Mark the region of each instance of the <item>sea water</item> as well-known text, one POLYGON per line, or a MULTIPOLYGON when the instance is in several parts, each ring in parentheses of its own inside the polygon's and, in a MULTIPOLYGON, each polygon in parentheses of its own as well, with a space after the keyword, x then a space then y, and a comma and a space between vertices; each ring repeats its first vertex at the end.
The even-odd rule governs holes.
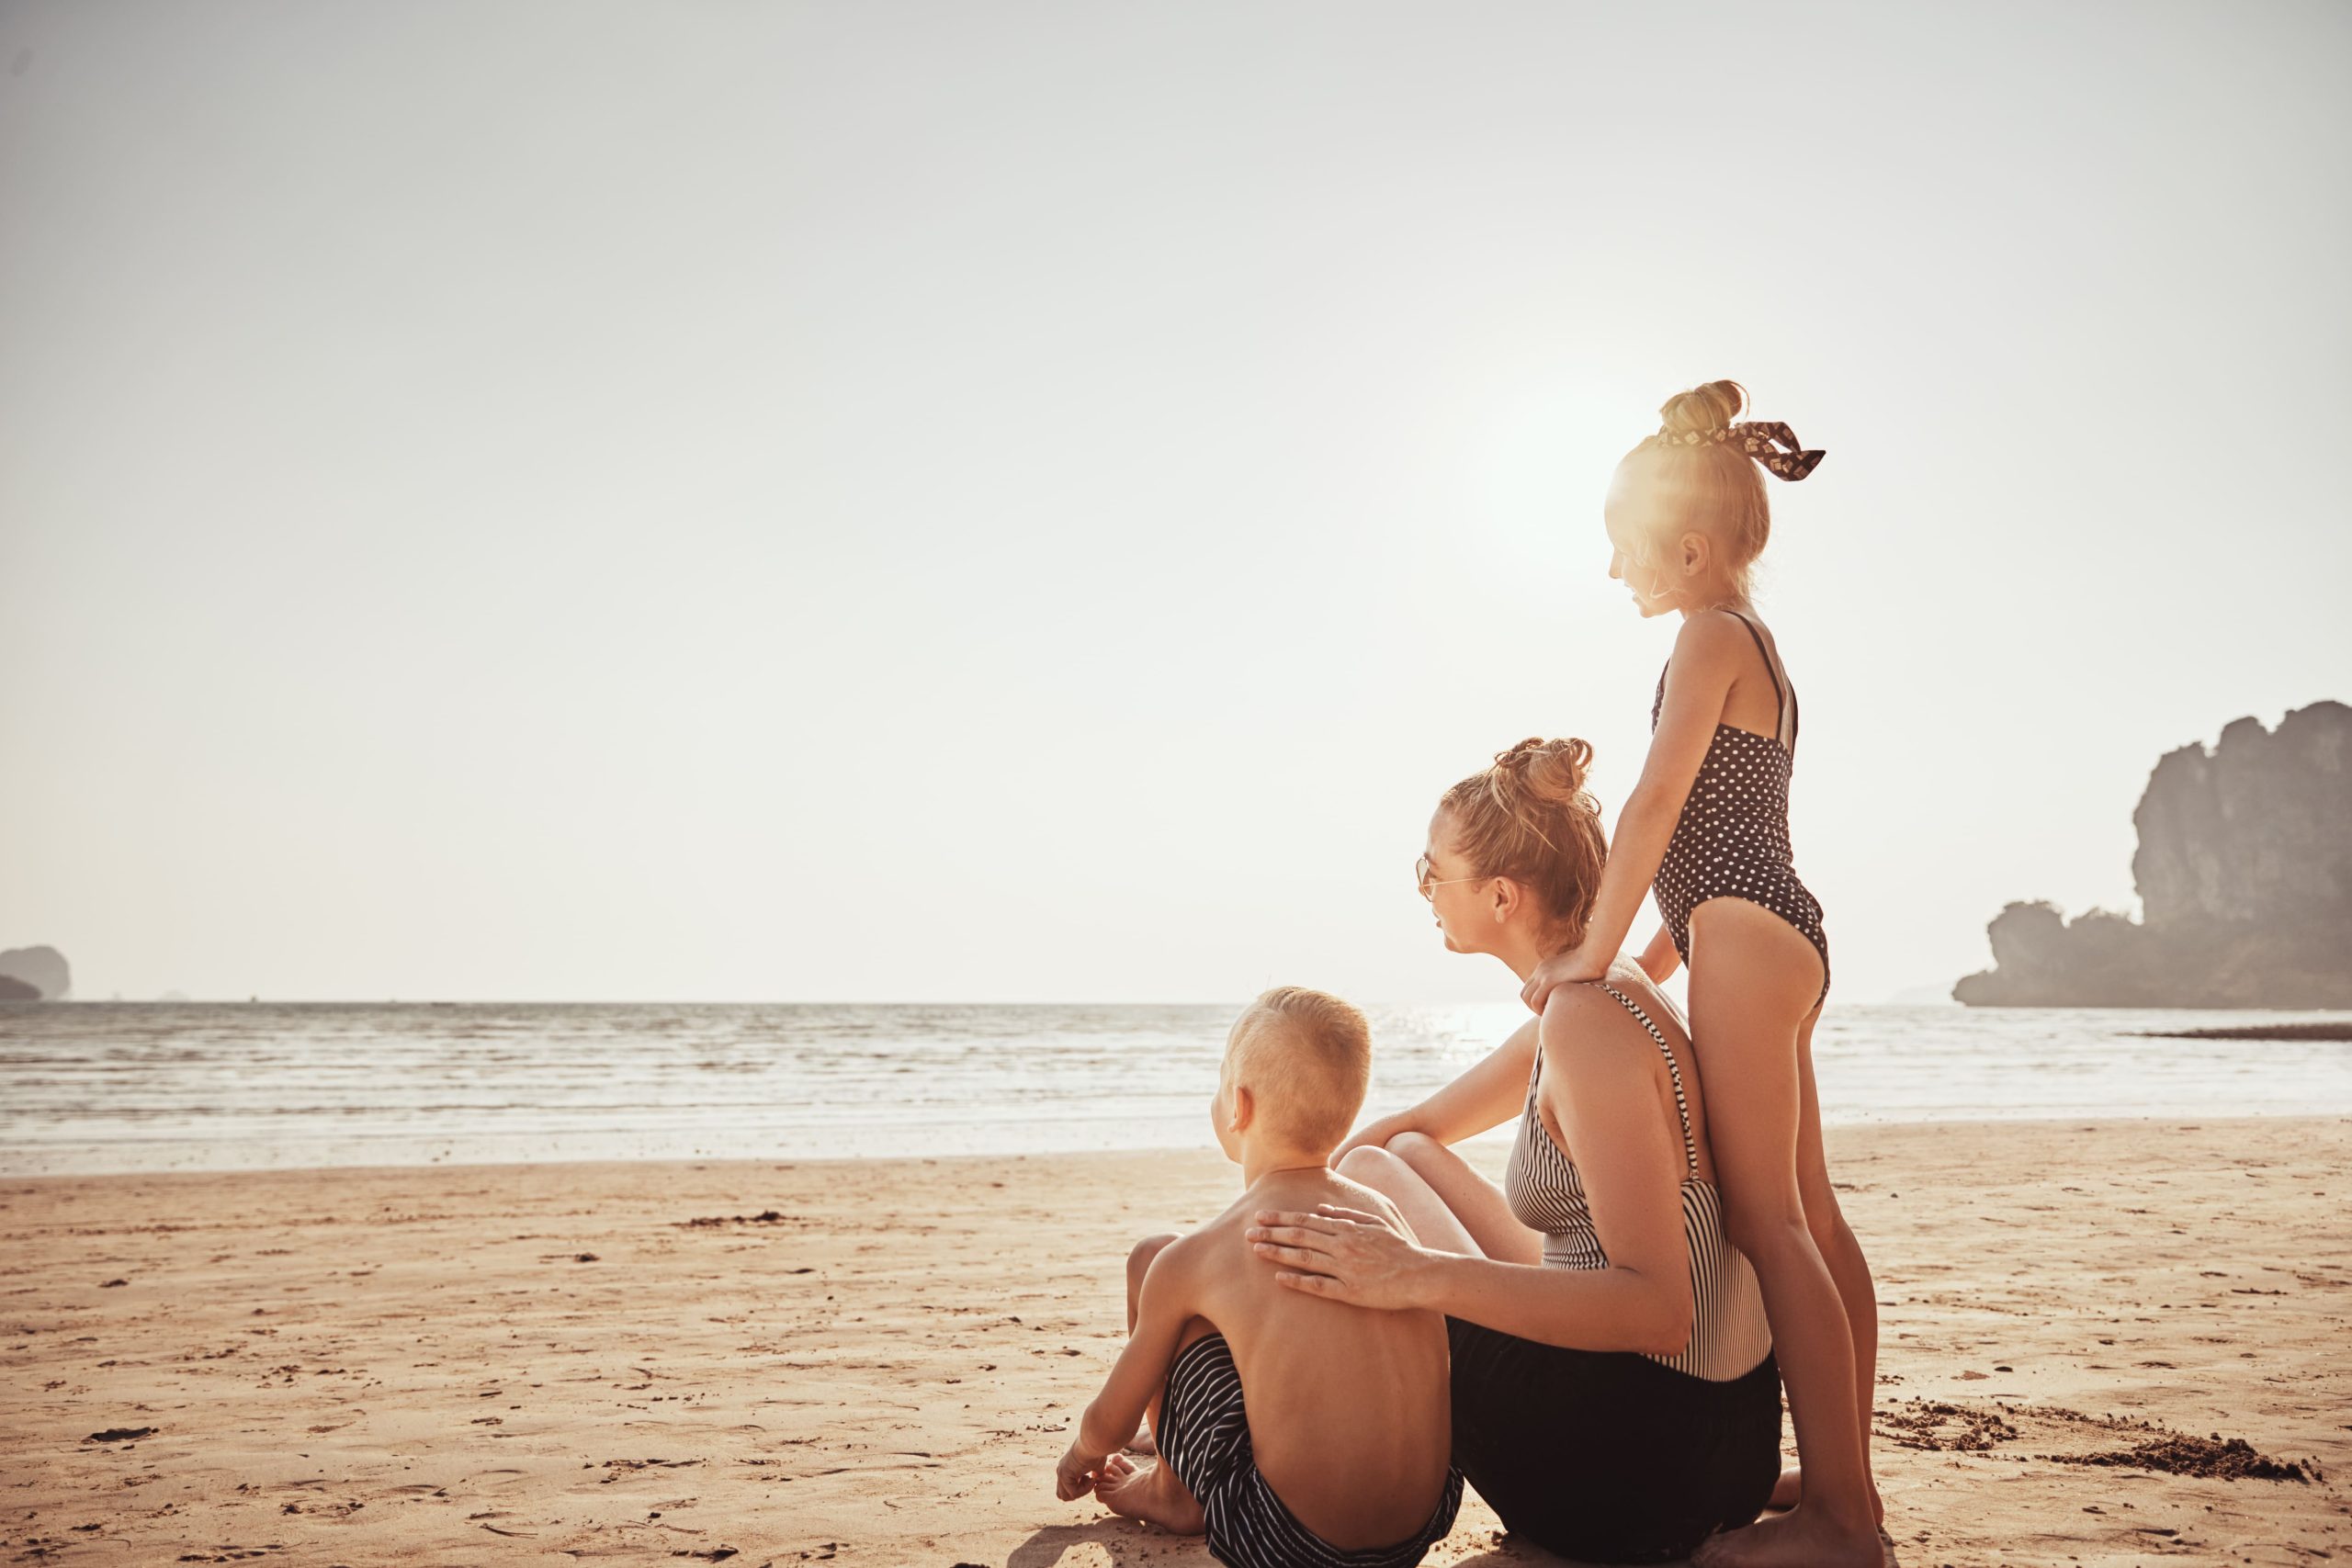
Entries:
MULTIPOLYGON (((59 1004, 0 1006, 0 1171, 7 1174, 631 1158, 813 1158, 1208 1145, 1207 1102, 1233 1006, 629 1004, 59 1004)), ((2330 1014, 1831 1005, 1815 1034, 1815 1056, 1825 1121, 1834 1124, 1939 1120, 2352 1113, 2352 1043, 2148 1038, 2147 1031, 2320 1021, 2330 1014)), ((1406 1106, 1490 1050, 1527 1016, 1507 1000, 1490 1005, 1370 1008, 1376 1063, 1367 1114, 1406 1106)))

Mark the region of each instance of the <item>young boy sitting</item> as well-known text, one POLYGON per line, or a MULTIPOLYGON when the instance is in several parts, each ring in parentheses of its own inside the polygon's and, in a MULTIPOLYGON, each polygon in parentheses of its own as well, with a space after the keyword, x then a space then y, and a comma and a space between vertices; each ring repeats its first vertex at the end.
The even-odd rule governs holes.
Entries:
POLYGON ((1240 1199, 1206 1226, 1179 1238, 1154 1238, 1139 1246, 1129 1265, 1129 1339, 1057 1469, 1057 1495, 1067 1502, 1091 1493, 1112 1510, 1187 1534, 1205 1532, 1210 1552, 1232 1568, 1327 1565, 1342 1554, 1352 1568, 1410 1568, 1453 1526, 1463 1482, 1450 1465, 1449 1344, 1443 1316, 1428 1311, 1370 1311, 1284 1288, 1243 1236, 1258 1210, 1311 1211, 1323 1202, 1379 1215, 1402 1234, 1410 1232, 1386 1198, 1327 1168, 1328 1156, 1346 1137, 1367 1091, 1369 1029, 1358 1010, 1326 993, 1286 987, 1263 993, 1232 1027, 1212 1108, 1216 1138, 1247 1183, 1240 1199), (1148 1410, 1159 1459, 1139 1467, 1123 1454, 1148 1410))

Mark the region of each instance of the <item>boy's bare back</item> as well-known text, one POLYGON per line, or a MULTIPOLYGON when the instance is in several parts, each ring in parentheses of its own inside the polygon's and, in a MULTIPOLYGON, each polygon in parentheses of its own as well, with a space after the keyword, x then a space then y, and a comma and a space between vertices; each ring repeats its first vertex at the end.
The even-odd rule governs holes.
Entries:
POLYGON ((1428 1518, 1446 1483, 1451 1447, 1448 1344, 1444 1317, 1426 1311, 1373 1311, 1319 1299, 1277 1285, 1274 1271, 1254 1257, 1243 1233, 1258 1209, 1308 1210, 1326 1202, 1381 1215, 1402 1235, 1411 1232, 1385 1196, 1327 1170, 1281 1170, 1265 1175, 1214 1222, 1170 1245, 1152 1264, 1147 1292, 1200 1320, 1185 1328, 1186 1342, 1211 1328, 1226 1337, 1240 1377, 1257 1468, 1299 1522, 1341 1550, 1384 1545, 1408 1534, 1428 1518))

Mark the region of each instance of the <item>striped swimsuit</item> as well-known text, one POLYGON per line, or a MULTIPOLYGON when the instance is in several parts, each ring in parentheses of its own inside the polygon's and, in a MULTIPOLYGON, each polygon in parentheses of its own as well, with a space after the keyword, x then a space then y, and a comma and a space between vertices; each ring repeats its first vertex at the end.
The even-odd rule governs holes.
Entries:
MULTIPOLYGON (((1725 1238, 1720 1198, 1713 1185, 1700 1176, 1696 1147, 1678 1062, 1666 1039, 1644 1010, 1613 986, 1602 987, 1643 1024, 1665 1057, 1680 1118, 1687 1168, 1680 1188, 1694 1314, 1691 1338, 1679 1353, 1651 1357, 1677 1371, 1719 1382, 1750 1372, 1771 1349, 1769 1327, 1751 1265, 1725 1238)), ((1609 1268, 1577 1171, 1542 1122, 1536 1099, 1543 1061, 1538 1050, 1521 1126, 1507 1168, 1503 1190, 1514 1215, 1523 1224, 1544 1234, 1545 1265, 1589 1270, 1609 1268)))
MULTIPOLYGON (((1794 873, 1789 827, 1789 793, 1798 718, 1795 693, 1753 621, 1729 611, 1746 626, 1764 660, 1781 706, 1775 735, 1768 737, 1719 722, 1685 802, 1652 886, 1658 908, 1684 965, 1690 964, 1689 920, 1697 905, 1723 896, 1747 899, 1776 914, 1815 946, 1824 964, 1823 999, 1828 989, 1828 955, 1820 904, 1794 873)), ((1667 675, 1662 670, 1652 714, 1654 732, 1662 710, 1667 675)))
MULTIPOLYGON (((1717 1192, 1701 1175, 1679 1064, 1662 1033, 1640 1008, 1615 987, 1604 987, 1646 1028, 1668 1063, 1682 1122, 1685 1170, 1679 1185, 1695 1312, 1690 1339, 1672 1355, 1588 1350, 1532 1340, 1459 1318, 1449 1318, 1454 1463, 1514 1535, 1587 1563, 1657 1562, 1683 1558, 1710 1533, 1751 1522, 1768 1500, 1780 1470, 1781 1387, 1758 1289, 1748 1262, 1724 1241, 1717 1192)), ((1544 1232, 1544 1267, 1591 1270, 1609 1267, 1577 1168, 1543 1124, 1537 1095, 1543 1064, 1539 1054, 1503 1191, 1521 1222, 1544 1232)))

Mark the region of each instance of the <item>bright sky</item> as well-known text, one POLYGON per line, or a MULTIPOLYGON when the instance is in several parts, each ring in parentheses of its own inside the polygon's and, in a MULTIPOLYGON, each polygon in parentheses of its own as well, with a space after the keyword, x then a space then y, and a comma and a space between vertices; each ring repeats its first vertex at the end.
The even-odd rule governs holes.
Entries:
POLYGON ((0 9, 0 946, 53 942, 75 963, 78 993, 292 998, 1228 999, 1292 980, 1375 1001, 1507 998, 1499 966, 1444 953, 1408 874, 1438 791, 1525 734, 1586 736, 1611 815, 1638 771, 1671 622, 1641 622, 1607 576, 1599 506, 1613 462, 1681 387, 1731 376, 1829 458, 1776 505, 1759 595, 1804 702, 1793 821, 1799 869, 1825 902, 1840 1000, 1869 1001, 1984 966, 1984 923, 2012 897, 2130 906, 2132 806, 2161 752, 2352 688, 2347 504, 2352 11, 2340 4, 1694 7, 1209 4, 112 4, 49 0, 0 9))

